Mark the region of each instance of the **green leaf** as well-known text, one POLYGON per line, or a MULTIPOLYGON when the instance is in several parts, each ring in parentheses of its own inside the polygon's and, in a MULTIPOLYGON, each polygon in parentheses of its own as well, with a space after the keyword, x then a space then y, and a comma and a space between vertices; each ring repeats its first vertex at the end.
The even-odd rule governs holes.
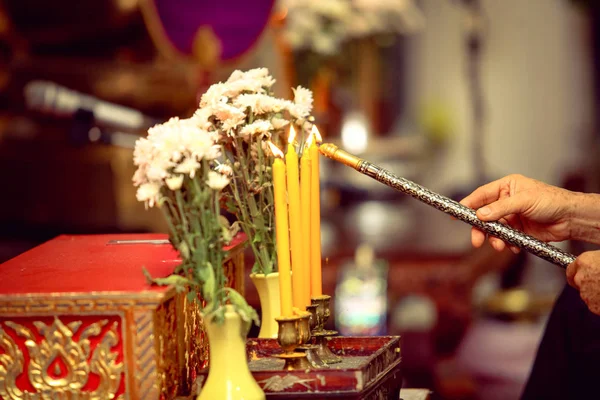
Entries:
POLYGON ((260 263, 258 260, 255 260, 255 261, 252 268, 252 273, 262 273, 264 272, 260 263))
POLYGON ((154 282, 154 281, 151 275, 148 270, 144 267, 142 267, 142 272, 146 279, 148 284, 153 284, 154 282))
POLYGON ((156 278, 152 281, 158 285, 165 286, 170 285, 175 286, 176 290, 180 293, 185 290, 189 285, 194 284, 188 278, 178 275, 171 275, 165 278, 156 278))
POLYGON ((232 289, 228 291, 230 303, 235 307, 237 312, 239 313, 243 320, 247 322, 251 320, 258 326, 260 326, 260 321, 256 312, 252 307, 250 307, 243 296, 235 290, 232 289))
POLYGON ((219 324, 219 325, 223 323, 225 319, 225 311, 224 307, 220 307, 220 308, 214 311, 212 315, 212 318, 215 323, 219 324))
POLYGON ((186 294, 187 299, 190 303, 196 301, 197 299, 197 295, 198 295, 196 291, 195 290, 191 290, 186 294))
POLYGON ((255 243, 259 243, 263 241, 262 237, 262 233, 261 231, 257 230, 252 239, 252 242, 255 243))
POLYGON ((184 260, 190 258, 190 250, 188 245, 186 241, 181 241, 181 243, 179 243, 178 250, 181 256, 184 260))
POLYGON ((206 268, 207 276, 205 280, 202 285, 202 296, 204 300, 210 303, 214 300, 214 294, 216 285, 216 281, 213 269, 210 263, 206 262, 206 268))

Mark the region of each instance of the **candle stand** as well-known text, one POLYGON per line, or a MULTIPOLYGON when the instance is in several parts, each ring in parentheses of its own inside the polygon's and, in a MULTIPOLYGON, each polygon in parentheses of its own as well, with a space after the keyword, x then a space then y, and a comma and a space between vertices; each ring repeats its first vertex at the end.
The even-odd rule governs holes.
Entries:
POLYGON ((300 323, 306 324, 307 329, 311 332, 311 336, 308 342, 298 348, 297 350, 305 352, 306 355, 309 362, 314 369, 328 368, 328 365, 320 358, 319 353, 319 345, 311 343, 309 342, 312 338, 312 331, 316 328, 317 324, 317 315, 316 313, 317 305, 314 304, 307 306, 307 318, 303 318, 300 323))
POLYGON ((343 360, 331 351, 328 346, 329 337, 337 336, 338 332, 331 330, 325 330, 324 327, 330 316, 330 300, 332 298, 328 295, 322 295, 311 298, 312 304, 317 306, 315 311, 316 317, 316 326, 312 332, 315 342, 318 347, 317 350, 317 354, 324 363, 331 364, 339 363, 343 360))
MULTIPOLYGON (((249 339, 247 343, 249 366, 254 377, 265 393, 267 400, 311 398, 326 400, 342 399, 351 400, 398 400, 402 384, 400 338, 396 336, 370 337, 339 337, 336 331, 325 330, 324 326, 330 316, 330 295, 312 297, 313 304, 306 307, 308 312, 296 311, 296 316, 276 318, 279 328, 278 339, 249 339)), ((198 375, 200 386, 208 374, 208 368, 198 375)))
POLYGON ((307 328, 304 323, 300 323, 302 319, 307 319, 306 316, 297 315, 289 317, 280 317, 276 318, 278 325, 278 334, 277 341, 283 350, 283 353, 274 356, 285 361, 283 368, 285 370, 301 370, 310 369, 310 365, 305 352, 296 352, 295 349, 307 342, 310 338, 310 332, 307 328))

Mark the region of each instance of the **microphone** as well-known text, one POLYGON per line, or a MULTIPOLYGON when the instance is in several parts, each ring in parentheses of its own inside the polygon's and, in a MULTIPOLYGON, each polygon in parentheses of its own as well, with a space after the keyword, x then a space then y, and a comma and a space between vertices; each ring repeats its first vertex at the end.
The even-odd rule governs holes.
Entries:
POLYGON ((84 110, 93 114, 95 122, 103 126, 127 130, 146 130, 160 121, 147 116, 137 110, 101 100, 92 96, 78 92, 52 82, 36 80, 28 83, 24 88, 25 102, 30 109, 61 117, 74 117, 78 111, 84 110))

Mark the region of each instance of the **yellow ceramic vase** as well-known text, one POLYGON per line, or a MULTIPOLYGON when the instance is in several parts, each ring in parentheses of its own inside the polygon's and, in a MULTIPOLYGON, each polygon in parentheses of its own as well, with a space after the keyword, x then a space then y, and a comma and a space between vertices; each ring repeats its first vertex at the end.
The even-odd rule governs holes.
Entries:
POLYGON ((278 332, 278 325, 275 319, 281 315, 279 272, 268 274, 251 274, 250 277, 257 289, 261 306, 261 325, 258 338, 277 338, 278 332))
POLYGON ((210 356, 208 377, 196 400, 266 400, 264 393, 250 372, 246 355, 246 338, 250 325, 242 320, 240 316, 231 305, 226 305, 225 321, 221 324, 211 321, 210 315, 204 319, 204 325, 208 335, 210 356))

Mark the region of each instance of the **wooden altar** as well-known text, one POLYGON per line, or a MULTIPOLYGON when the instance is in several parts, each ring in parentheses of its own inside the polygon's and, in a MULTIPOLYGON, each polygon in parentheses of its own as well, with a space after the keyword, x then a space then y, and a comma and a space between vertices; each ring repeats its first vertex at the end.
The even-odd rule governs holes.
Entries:
MULTIPOLYGON (((120 235, 60 236, 0 265, 0 398, 8 400, 24 399, 37 400, 60 398, 100 400, 109 399, 162 399, 189 394, 197 372, 207 365, 208 346, 197 307, 174 288, 151 286, 142 272, 144 267, 153 277, 166 277, 180 261, 164 234, 124 234, 120 235)), ((243 249, 246 238, 240 234, 228 248, 229 253, 225 266, 228 284, 243 294, 243 249)))

